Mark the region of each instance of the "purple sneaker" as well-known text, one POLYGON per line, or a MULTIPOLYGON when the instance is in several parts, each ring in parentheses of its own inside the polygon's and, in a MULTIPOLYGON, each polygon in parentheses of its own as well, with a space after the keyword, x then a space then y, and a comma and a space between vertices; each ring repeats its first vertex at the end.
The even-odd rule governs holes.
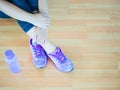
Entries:
POLYGON ((70 60, 64 55, 59 47, 56 47, 55 52, 53 52, 50 54, 48 54, 48 55, 54 63, 55 65, 60 71, 65 72, 69 72, 73 70, 74 68, 73 63, 70 61, 72 60, 70 60))
POLYGON ((33 60, 32 60, 35 67, 38 68, 42 68, 46 66, 47 62, 47 56, 43 48, 42 49, 42 45, 41 47, 40 45, 36 43, 32 43, 32 38, 30 41, 30 45, 32 52, 33 56, 33 60))

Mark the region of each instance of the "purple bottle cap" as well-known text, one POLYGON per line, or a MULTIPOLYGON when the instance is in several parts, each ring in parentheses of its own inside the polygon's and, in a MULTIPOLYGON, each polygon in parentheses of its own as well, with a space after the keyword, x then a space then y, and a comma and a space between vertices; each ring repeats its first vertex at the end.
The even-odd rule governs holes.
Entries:
POLYGON ((5 52, 5 56, 8 60, 9 59, 13 58, 14 54, 12 50, 8 50, 5 52))

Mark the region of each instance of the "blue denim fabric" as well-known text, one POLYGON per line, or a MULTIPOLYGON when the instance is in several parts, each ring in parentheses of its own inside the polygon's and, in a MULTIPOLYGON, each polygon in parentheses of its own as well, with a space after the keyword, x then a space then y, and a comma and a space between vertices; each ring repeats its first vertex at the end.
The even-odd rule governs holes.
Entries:
MULTIPOLYGON (((38 11, 38 0, 7 0, 10 2, 22 9, 30 13, 35 12, 33 11, 38 11)), ((24 31, 24 32, 28 32, 33 26, 34 28, 34 25, 30 23, 21 21, 19 20, 17 20, 17 21, 20 26, 24 31)), ((9 18, 11 17, 5 14, 1 11, 0 12, 0 18, 9 18)))
POLYGON ((2 12, 0 10, 0 18, 12 18, 2 12))
POLYGON ((37 11, 38 12, 39 11, 38 8, 38 0, 27 0, 30 7, 32 11, 32 12, 37 11))

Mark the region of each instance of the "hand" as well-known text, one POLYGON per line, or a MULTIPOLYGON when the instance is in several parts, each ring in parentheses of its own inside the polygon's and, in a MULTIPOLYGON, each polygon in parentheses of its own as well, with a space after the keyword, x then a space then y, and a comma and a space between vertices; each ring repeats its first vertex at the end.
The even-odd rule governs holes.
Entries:
POLYGON ((43 44, 45 40, 46 41, 48 37, 48 29, 38 28, 40 27, 34 27, 34 28, 28 31, 27 33, 29 37, 33 39, 33 41, 38 42, 40 43, 38 44, 43 44))
POLYGON ((34 16, 31 22, 33 24, 36 26, 37 26, 41 28, 48 28, 50 24, 50 18, 47 14, 43 13, 37 13, 32 15, 34 15, 34 16))

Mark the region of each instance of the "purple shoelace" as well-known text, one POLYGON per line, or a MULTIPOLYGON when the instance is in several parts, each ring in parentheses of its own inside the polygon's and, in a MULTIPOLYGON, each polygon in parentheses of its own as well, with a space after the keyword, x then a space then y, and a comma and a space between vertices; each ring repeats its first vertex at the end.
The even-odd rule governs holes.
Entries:
POLYGON ((34 55, 39 58, 40 57, 42 56, 42 48, 38 45, 33 45, 34 55))
POLYGON ((66 57, 62 52, 60 49, 60 48, 57 47, 56 52, 52 54, 51 55, 56 58, 57 58, 57 61, 58 59, 61 64, 66 62, 67 58, 66 57))

